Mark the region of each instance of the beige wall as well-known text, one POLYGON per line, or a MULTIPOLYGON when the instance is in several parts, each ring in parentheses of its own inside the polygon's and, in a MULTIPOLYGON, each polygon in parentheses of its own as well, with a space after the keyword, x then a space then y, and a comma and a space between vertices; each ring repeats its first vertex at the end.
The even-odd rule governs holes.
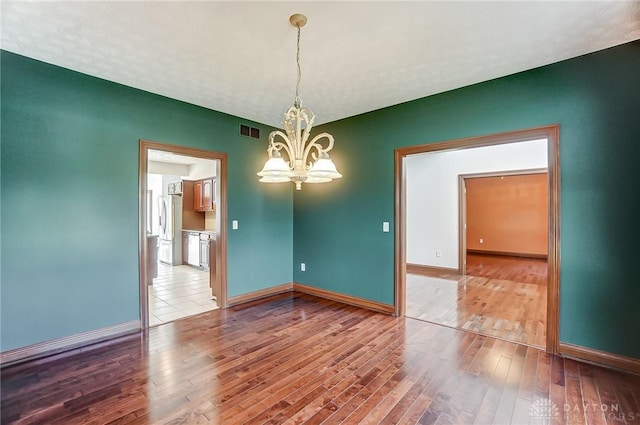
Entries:
POLYGON ((548 189, 546 173, 496 177, 466 178, 467 216, 467 250, 542 256, 547 256, 548 216, 547 211, 548 189))

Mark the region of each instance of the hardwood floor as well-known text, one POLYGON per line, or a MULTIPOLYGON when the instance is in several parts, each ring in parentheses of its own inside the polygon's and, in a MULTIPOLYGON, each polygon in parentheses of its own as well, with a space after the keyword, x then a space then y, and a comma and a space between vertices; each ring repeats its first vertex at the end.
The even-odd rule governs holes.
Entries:
POLYGON ((438 272, 426 274, 407 274, 406 280, 407 296, 406 316, 434 323, 475 332, 511 341, 542 347, 546 346, 546 309, 547 299, 546 276, 546 260, 470 254, 467 258, 467 272, 465 276, 447 272, 438 272))
POLYGON ((508 280, 517 282, 543 285, 547 285, 547 260, 540 258, 531 258, 467 253, 467 275, 497 279, 508 280))
POLYGON ((609 370, 546 354, 538 349, 407 318, 397 318, 297 293, 289 293, 227 309, 214 311, 154 327, 146 335, 131 337, 95 348, 87 348, 50 358, 1 370, 1 424, 274 424, 556 424, 640 424, 640 376, 609 370))

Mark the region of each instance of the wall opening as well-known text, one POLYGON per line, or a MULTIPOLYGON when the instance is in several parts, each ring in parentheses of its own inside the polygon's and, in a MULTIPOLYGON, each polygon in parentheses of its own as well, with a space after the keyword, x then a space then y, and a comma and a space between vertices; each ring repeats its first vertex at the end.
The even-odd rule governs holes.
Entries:
MULTIPOLYGON (((407 263, 412 264, 408 257, 410 251, 408 245, 410 237, 407 233, 408 210, 407 203, 407 193, 411 186, 407 179, 407 162, 413 155, 433 153, 453 152, 460 153, 470 149, 483 147, 514 146, 514 144, 544 139, 546 146, 546 157, 548 165, 548 256, 547 273, 548 283, 546 289, 547 302, 546 315, 546 340, 544 344, 548 353, 556 353, 558 348, 558 315, 559 271, 559 174, 558 125, 493 135, 470 138, 397 149, 395 153, 396 231, 395 258, 395 297, 394 306, 396 315, 402 316, 406 314, 406 283, 407 263)), ((458 249, 454 250, 456 255, 445 256, 445 252, 438 249, 428 249, 427 254, 439 259, 433 267, 447 269, 452 273, 458 273, 460 269, 460 243, 458 249)), ((458 212, 453 219, 457 231, 458 212)), ((457 190, 453 194, 457 198, 457 190)))

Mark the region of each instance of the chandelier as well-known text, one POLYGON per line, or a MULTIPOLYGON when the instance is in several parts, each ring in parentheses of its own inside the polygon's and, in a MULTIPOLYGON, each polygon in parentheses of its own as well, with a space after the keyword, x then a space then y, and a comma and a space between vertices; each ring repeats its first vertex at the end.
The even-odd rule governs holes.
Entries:
POLYGON ((285 132, 278 130, 271 132, 269 136, 268 159, 263 168, 257 175, 261 177, 260 182, 269 183, 294 182, 297 190, 301 190, 302 183, 324 183, 342 177, 329 157, 328 152, 333 148, 334 142, 333 136, 325 132, 317 135, 308 142, 315 118, 315 114, 308 108, 302 107, 299 95, 299 87, 301 79, 300 54, 300 29, 307 23, 307 18, 300 14, 294 14, 289 18, 290 24, 297 28, 297 52, 296 56, 297 70, 297 79, 294 103, 292 107, 288 109, 284 116, 284 126, 285 132), (325 147, 320 144, 321 139, 327 139, 325 147), (287 155, 288 162, 283 158, 282 151, 287 155))

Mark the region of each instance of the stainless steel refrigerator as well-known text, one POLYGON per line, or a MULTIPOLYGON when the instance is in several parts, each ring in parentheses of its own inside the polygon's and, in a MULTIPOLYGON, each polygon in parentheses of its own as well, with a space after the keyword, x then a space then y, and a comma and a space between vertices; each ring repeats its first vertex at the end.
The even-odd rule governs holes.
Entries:
POLYGON ((159 251, 159 260, 164 263, 172 265, 182 265, 182 196, 178 194, 170 194, 159 198, 160 226, 159 251))

